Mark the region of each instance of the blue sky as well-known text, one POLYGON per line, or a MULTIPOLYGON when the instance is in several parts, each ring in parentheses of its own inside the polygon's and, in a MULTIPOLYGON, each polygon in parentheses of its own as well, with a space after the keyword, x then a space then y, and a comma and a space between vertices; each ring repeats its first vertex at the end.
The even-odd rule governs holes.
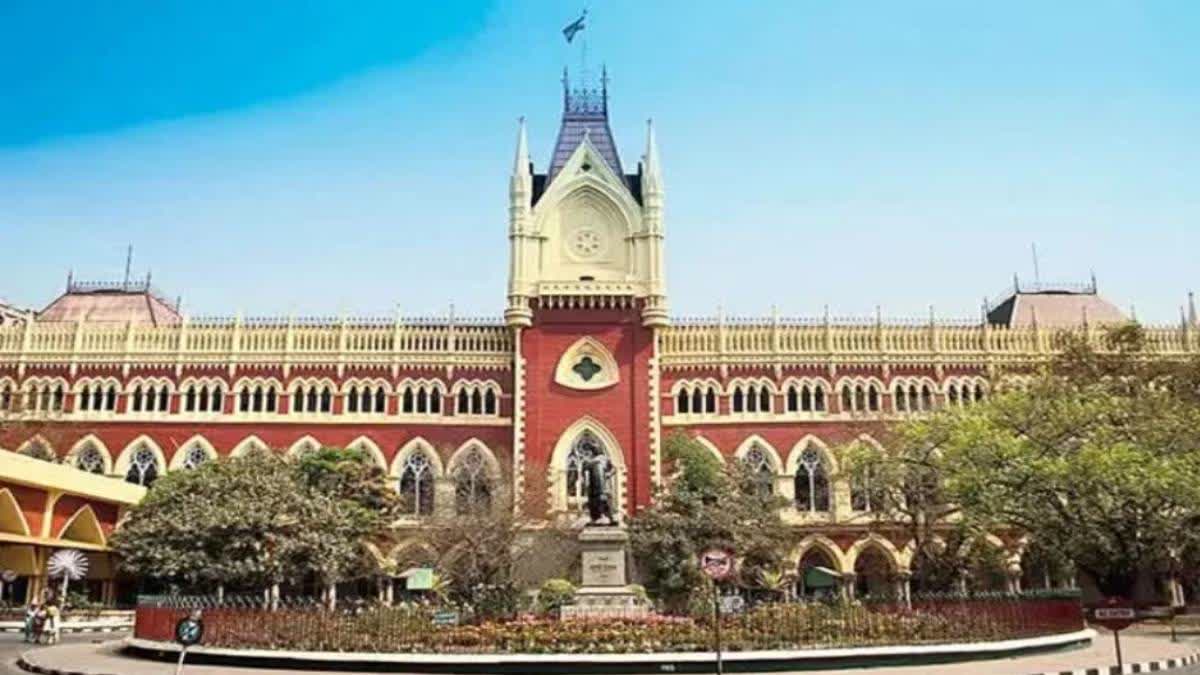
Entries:
MULTIPOLYGON (((1016 272, 1031 278, 1030 243, 1037 241, 1043 279, 1085 279, 1094 268, 1103 293, 1144 320, 1175 321, 1187 291, 1200 285, 1200 4, 1192 2, 591 2, 587 30, 590 63, 609 65, 614 130, 627 166, 641 154, 644 119, 655 117, 666 176, 669 286, 674 314, 766 314, 774 304, 786 315, 872 314, 878 304, 888 316, 975 316, 982 297, 1000 292, 1016 272)), ((374 314, 442 312, 452 301, 465 315, 499 315, 506 276, 506 198, 517 116, 528 116, 535 164, 545 168, 560 114, 560 68, 579 69, 579 49, 565 45, 559 30, 579 13, 580 3, 399 2, 9 2, 0 4, 0 240, 5 262, 0 297, 38 307, 60 292, 68 268, 80 278, 119 278, 127 242, 135 246, 135 271, 153 270, 155 283, 194 314, 374 314)))

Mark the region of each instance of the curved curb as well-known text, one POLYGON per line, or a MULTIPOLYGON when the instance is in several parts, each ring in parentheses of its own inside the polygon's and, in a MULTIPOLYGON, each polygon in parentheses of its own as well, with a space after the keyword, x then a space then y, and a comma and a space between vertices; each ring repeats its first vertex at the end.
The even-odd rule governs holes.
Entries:
MULTIPOLYGON (((111 624, 79 625, 75 626, 69 625, 64 625, 61 629, 61 634, 90 633, 123 632, 132 631, 134 627, 133 622, 126 624, 111 624)), ((24 627, 13 628, 0 626, 0 633, 24 633, 24 627)))
POLYGON ((1160 672, 1194 664, 1200 663, 1200 651, 1193 654, 1181 657, 1128 664, 1124 664, 1123 669, 1113 665, 1106 668, 1087 668, 1063 671, 1050 671, 1031 675, 1124 675, 1130 673, 1160 672))
MULTIPOLYGON (((208 647, 193 647, 188 650, 188 663, 302 670, 430 673, 596 673, 629 675, 644 673, 705 673, 713 671, 713 652, 638 654, 444 654, 296 652, 208 647)), ((1097 633, 1088 629, 1070 633, 982 643, 866 647, 854 648, 728 652, 722 656, 728 672, 794 671, 881 666, 950 663, 999 658, 1071 648, 1091 643, 1097 633)), ((156 660, 173 661, 178 658, 179 645, 131 638, 125 640, 123 653, 156 660)))
POLYGON ((28 659, 29 654, 27 653, 20 656, 16 663, 17 667, 27 672, 36 673, 43 675, 108 675, 110 674, 70 670, 63 670, 55 668, 46 668, 30 662, 28 659))

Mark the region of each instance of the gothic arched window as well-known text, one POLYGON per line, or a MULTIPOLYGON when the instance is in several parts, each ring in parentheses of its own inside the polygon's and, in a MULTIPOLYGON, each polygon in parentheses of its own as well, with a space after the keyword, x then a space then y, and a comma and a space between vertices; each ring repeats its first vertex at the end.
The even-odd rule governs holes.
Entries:
POLYGON ((203 447, 199 443, 195 443, 188 447, 181 466, 185 469, 194 469, 198 467, 209 460, 209 456, 203 447))
POLYGON ((149 447, 141 446, 134 453, 125 477, 127 482, 148 487, 157 479, 159 471, 155 453, 149 447))
POLYGON ((399 481, 399 489, 402 507, 405 513, 415 516, 427 516, 433 514, 434 500, 434 480, 433 467, 429 458, 424 451, 419 450, 412 453, 406 460, 399 481))
POLYGON ((758 494, 766 496, 774 493, 774 480, 775 476, 774 469, 766 450, 756 443, 746 452, 741 461, 750 470, 751 488, 758 494))
POLYGON ((20 454, 33 458, 49 462, 53 462, 57 459, 54 453, 46 444, 39 440, 34 440, 29 443, 21 452, 20 454))
POLYGON ((688 414, 690 401, 687 390, 681 390, 677 397, 677 407, 676 414, 688 414))
POLYGON ((878 511, 882 506, 882 496, 874 483, 874 471, 869 465, 860 469, 851 479, 851 509, 858 511, 878 511))
POLYGON ((89 443, 76 453, 74 463, 77 468, 86 472, 96 474, 104 474, 105 464, 104 458, 101 452, 95 445, 89 443))
MULTIPOLYGON (((583 463, 597 451, 608 456, 608 452, 601 441, 590 431, 585 430, 574 443, 566 459, 566 478, 567 504, 572 507, 586 502, 588 487, 588 476, 583 463)), ((616 494, 613 476, 609 476, 607 490, 610 495, 616 494)), ((614 496, 613 511, 617 508, 614 496)))
POLYGON ((452 475, 455 487, 456 503, 456 514, 465 515, 486 513, 491 510, 493 489, 492 482, 484 453, 477 447, 472 447, 465 454, 455 468, 452 475))
POLYGON ((484 397, 484 414, 493 415, 497 414, 497 400, 495 392, 491 389, 488 389, 484 397))
POLYGON ((828 475, 820 453, 813 445, 809 444, 802 451, 795 477, 795 496, 796 508, 802 512, 826 512, 830 510, 830 495, 828 475))

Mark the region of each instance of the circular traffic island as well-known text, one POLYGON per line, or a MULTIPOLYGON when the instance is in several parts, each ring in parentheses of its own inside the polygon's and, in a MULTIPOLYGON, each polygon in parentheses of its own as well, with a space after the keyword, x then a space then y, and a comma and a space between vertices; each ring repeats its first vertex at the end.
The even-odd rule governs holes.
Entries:
MULTIPOLYGON (((460 673, 620 673, 713 672, 718 653, 727 671, 808 670, 885 665, 909 665, 987 659, 1088 645, 1095 634, 1084 626, 1077 598, 993 596, 849 604, 794 603, 766 604, 721 618, 719 628, 713 619, 649 614, 626 618, 610 616, 559 618, 524 616, 503 620, 465 620, 456 612, 419 607, 385 607, 331 610, 315 605, 277 607, 211 605, 203 609, 203 643, 187 648, 188 663, 337 671, 460 673)), ((129 655, 177 661, 181 646, 172 639, 178 622, 195 613, 196 602, 161 598, 138 607, 135 634, 125 645, 129 655)))

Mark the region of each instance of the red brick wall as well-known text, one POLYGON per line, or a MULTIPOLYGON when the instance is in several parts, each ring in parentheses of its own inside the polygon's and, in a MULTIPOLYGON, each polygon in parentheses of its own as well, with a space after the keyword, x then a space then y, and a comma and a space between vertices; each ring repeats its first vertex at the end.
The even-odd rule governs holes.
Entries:
POLYGON ((533 326, 522 332, 521 351, 526 360, 525 447, 527 481, 544 479, 555 445, 566 429, 583 417, 590 416, 605 426, 618 439, 627 471, 626 493, 630 506, 644 506, 650 502, 651 484, 649 401, 649 360, 653 354, 652 332, 641 325, 640 310, 633 308, 626 310, 540 310, 536 312, 533 326), (554 373, 560 357, 582 337, 591 337, 608 349, 618 363, 619 379, 617 384, 600 390, 578 391, 554 383, 554 373), (536 471, 542 476, 531 476, 536 471))
POLYGON ((196 434, 201 435, 212 444, 219 454, 225 455, 249 436, 255 435, 271 448, 285 450, 305 436, 311 436, 322 445, 345 446, 360 436, 366 436, 378 445, 389 464, 401 447, 414 438, 421 437, 438 450, 444 463, 462 443, 474 438, 488 446, 503 465, 511 461, 511 428, 505 424, 461 426, 433 424, 362 423, 344 424, 283 423, 273 422, 257 424, 210 422, 202 424, 175 422, 104 422, 64 423, 64 428, 57 436, 64 440, 56 450, 62 456, 75 443, 88 434, 96 435, 109 450, 115 463, 122 450, 141 435, 147 435, 162 449, 168 464, 176 451, 196 434))

